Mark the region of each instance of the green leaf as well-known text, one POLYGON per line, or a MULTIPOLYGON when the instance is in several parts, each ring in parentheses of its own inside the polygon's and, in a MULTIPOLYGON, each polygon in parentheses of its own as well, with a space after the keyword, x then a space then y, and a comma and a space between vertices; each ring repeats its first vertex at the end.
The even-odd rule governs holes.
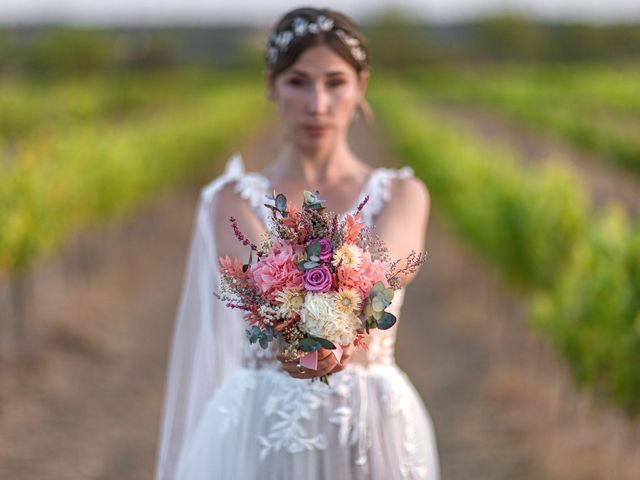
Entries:
POLYGON ((318 257, 318 261, 321 250, 321 247, 320 242, 316 240, 309 244, 306 248, 307 253, 309 257, 314 256, 318 257))
POLYGON ((262 336, 262 332, 258 326, 254 325, 253 325, 251 329, 252 330, 246 330, 245 333, 247 337, 248 337, 251 344, 256 343, 262 336))
POLYGON ((286 196, 281 193, 276 196, 275 201, 275 205, 278 210, 282 213, 286 211, 287 201, 286 196))
POLYGON ((365 318, 368 318, 372 316, 373 315, 373 311, 370 299, 367 299, 363 311, 365 318))
POLYGON ((334 344, 330 341, 326 339, 319 337, 311 336, 309 337, 319 342, 322 348, 334 350, 336 348, 334 344))
POLYGON ((386 305, 385 306, 379 295, 377 295, 372 299, 371 304, 372 308, 374 312, 381 312, 385 309, 386 305))
POLYGON ((385 330, 393 326, 396 322, 396 317, 392 314, 388 312, 383 312, 381 317, 378 321, 378 328, 382 330, 385 330))
POLYGON ((390 288, 388 288, 384 290, 384 294, 386 299, 390 304, 394 296, 394 290, 390 288))
POLYGON ((377 328, 377 324, 376 320, 372 317, 371 317, 369 318, 368 318, 366 323, 367 329, 367 333, 369 333, 369 329, 377 328))
POLYGON ((321 343, 315 339, 307 337, 302 339, 298 342, 298 349, 299 349, 305 352, 312 352, 317 350, 321 347, 321 343))
POLYGON ((373 286, 370 292, 370 296, 372 296, 376 293, 378 292, 382 292, 384 289, 384 285, 382 281, 377 281, 373 286))

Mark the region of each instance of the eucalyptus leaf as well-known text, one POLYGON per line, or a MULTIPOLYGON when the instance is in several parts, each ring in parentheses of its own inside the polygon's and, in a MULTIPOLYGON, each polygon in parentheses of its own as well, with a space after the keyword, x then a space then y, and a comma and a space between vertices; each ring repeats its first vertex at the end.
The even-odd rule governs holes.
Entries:
POLYGON ((390 288, 388 288, 384 290, 384 293, 385 297, 389 303, 391 302, 394 296, 394 290, 390 288))
POLYGON ((384 283, 383 285, 382 281, 377 281, 373 286, 370 292, 370 296, 375 293, 380 292, 384 290, 384 283))
POLYGON ((381 312, 384 310, 385 306, 379 296, 376 295, 372 300, 371 302, 372 308, 374 312, 381 312))
POLYGON ((250 331, 246 329, 246 334, 251 344, 255 343, 260 339, 262 335, 262 330, 261 332, 260 328, 255 325, 253 325, 250 331))
POLYGON ((385 308, 390 305, 390 301, 388 300, 387 299, 386 295, 383 290, 383 292, 379 292, 376 294, 376 298, 378 298, 384 306, 385 308))
POLYGON ((319 257, 321 251, 321 247, 320 242, 316 240, 309 244, 306 248, 307 253, 310 257, 313 256, 319 257))
POLYGON ((305 352, 312 352, 318 350, 321 346, 320 342, 313 338, 302 338, 298 343, 298 349, 299 349, 305 352))
POLYGON ((311 261, 304 261, 303 264, 303 268, 306 270, 308 270, 319 266, 319 263, 311 261))
POLYGON ((281 213, 285 211, 287 206, 287 200, 285 195, 281 193, 276 196, 275 201, 275 205, 276 207, 281 213))
POLYGON ((369 329, 372 329, 377 327, 377 323, 375 319, 372 317, 370 317, 367 321, 367 334, 369 329))
POLYGON ((336 348, 334 344, 330 341, 326 339, 320 337, 316 337, 314 336, 310 338, 312 338, 320 343, 321 347, 326 349, 330 349, 332 350, 336 348))
POLYGON ((393 326, 396 322, 396 317, 392 314, 388 312, 383 312, 381 317, 378 321, 378 328, 382 330, 385 330, 393 326))
POLYGON ((365 304, 363 312, 366 319, 372 316, 373 314, 373 310, 371 304, 371 300, 370 302, 369 298, 365 304))
POLYGON ((273 332, 272 328, 268 327, 264 329, 264 335, 270 342, 273 338, 273 332))
POLYGON ((264 336, 262 336, 259 341, 261 347, 264 349, 268 348, 269 342, 269 340, 264 336))

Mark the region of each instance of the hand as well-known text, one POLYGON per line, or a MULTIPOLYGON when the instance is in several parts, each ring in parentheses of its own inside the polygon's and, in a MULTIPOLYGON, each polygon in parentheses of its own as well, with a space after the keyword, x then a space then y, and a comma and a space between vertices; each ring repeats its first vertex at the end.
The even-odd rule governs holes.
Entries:
POLYGON ((276 355, 276 357, 282 364, 283 370, 289 374, 292 378, 308 379, 325 375, 333 371, 339 363, 331 350, 322 348, 318 350, 318 358, 317 369, 313 370, 302 367, 302 373, 296 368, 297 360, 292 361, 284 356, 279 351, 276 355))
POLYGON ((330 373, 334 373, 343 370, 347 365, 356 347, 355 347, 353 343, 346 345, 341 345, 343 352, 340 361, 336 366, 330 373))

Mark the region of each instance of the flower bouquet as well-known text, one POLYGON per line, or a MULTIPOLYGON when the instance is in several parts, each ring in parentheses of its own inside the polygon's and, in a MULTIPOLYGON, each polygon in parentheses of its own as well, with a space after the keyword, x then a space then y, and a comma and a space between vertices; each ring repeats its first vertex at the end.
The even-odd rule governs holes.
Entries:
MULTIPOLYGON (((246 330, 248 340, 266 349, 274 339, 283 355, 314 371, 317 365, 317 352, 320 348, 331 349, 339 362, 342 352, 341 345, 353 344, 357 347, 366 349, 365 336, 372 328, 387 329, 395 325, 396 317, 386 310, 392 302, 395 290, 401 289, 400 274, 415 272, 426 259, 426 252, 410 253, 403 268, 399 268, 400 261, 392 261, 384 244, 370 227, 361 222, 361 211, 369 197, 365 198, 353 214, 347 214, 344 219, 325 208, 318 192, 304 191, 302 208, 289 205, 284 194, 266 195, 272 203, 264 205, 271 210, 266 232, 259 247, 248 240, 240 231, 234 217, 229 218, 237 240, 250 247, 248 262, 243 264, 238 258, 220 257, 221 291, 215 295, 230 308, 241 309, 250 328, 246 330)), ((328 385, 327 375, 319 378, 328 385)))

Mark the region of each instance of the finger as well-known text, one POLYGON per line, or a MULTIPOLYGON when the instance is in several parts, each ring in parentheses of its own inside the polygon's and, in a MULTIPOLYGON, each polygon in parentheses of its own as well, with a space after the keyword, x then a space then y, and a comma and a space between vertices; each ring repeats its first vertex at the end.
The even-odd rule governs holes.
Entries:
POLYGON ((332 355, 329 357, 323 360, 318 362, 317 369, 318 370, 329 368, 330 369, 334 368, 335 366, 338 362, 336 358, 332 355))
POLYGON ((319 361, 325 359, 330 355, 332 355, 332 350, 323 348, 318 350, 318 359, 319 361))
POLYGON ((278 353, 277 355, 276 353, 276 358, 281 362, 285 363, 286 362, 291 362, 291 359, 283 354, 282 353, 278 353))

